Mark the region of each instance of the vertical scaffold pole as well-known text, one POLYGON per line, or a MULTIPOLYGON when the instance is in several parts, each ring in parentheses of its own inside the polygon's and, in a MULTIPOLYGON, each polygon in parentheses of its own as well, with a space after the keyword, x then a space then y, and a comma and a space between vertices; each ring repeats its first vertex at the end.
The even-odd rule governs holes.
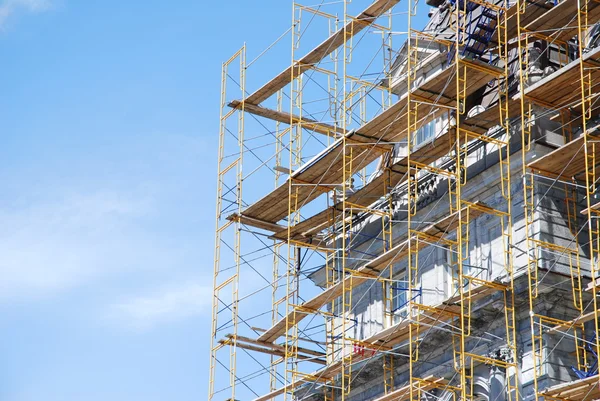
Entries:
POLYGON ((231 398, 235 399, 237 377, 236 374, 237 350, 235 342, 228 344, 218 342, 217 338, 220 327, 225 324, 229 325, 234 339, 237 335, 238 327, 239 280, 241 249, 241 241, 240 223, 226 220, 223 215, 225 208, 229 211, 235 210, 239 214, 242 210, 242 189, 243 177, 242 173, 244 138, 244 121, 246 66, 246 47, 245 45, 222 65, 220 129, 219 136, 217 196, 216 205, 216 221, 212 308, 212 323, 211 346, 208 399, 212 400, 215 393, 215 383, 219 349, 227 345, 229 349, 229 366, 224 368, 228 370, 231 398), (227 104, 227 83, 229 79, 229 68, 235 60, 239 60, 239 80, 238 84, 242 99, 241 104, 237 109, 226 111, 227 104), (227 164, 225 160, 225 148, 231 150, 226 139, 232 131, 228 129, 228 121, 237 113, 237 137, 232 147, 236 149, 234 160, 227 164), (222 253, 221 244, 227 240, 226 236, 233 236, 233 256, 226 263, 234 262, 233 274, 229 268, 221 267, 222 253), (220 295, 228 289, 232 297, 228 301, 220 295), (224 323, 224 315, 228 311, 231 317, 224 323), (230 195, 235 196, 235 200, 231 201, 230 195), (236 177, 229 178, 234 172, 236 177), (225 207, 223 200, 228 201, 225 207))
MULTIPOLYGON (((409 0, 407 12, 407 88, 407 143, 406 147, 408 183, 407 190, 407 227, 408 249, 407 283, 408 291, 408 319, 418 319, 419 311, 413 304, 416 297, 416 291, 418 284, 418 279, 417 249, 412 237, 412 218, 416 212, 418 191, 417 170, 412 168, 412 160, 411 156, 414 137, 416 133, 418 116, 418 104, 413 99, 412 92, 418 60, 418 44, 413 43, 413 17, 416 17, 417 7, 417 1, 409 0)), ((417 388, 418 384, 416 380, 415 364, 418 360, 419 352, 419 345, 418 338, 421 330, 418 322, 409 322, 409 393, 410 401, 420 400, 421 395, 417 388)), ((418 40, 416 34, 414 40, 418 40)))
MULTIPOLYGON (((466 227, 462 209, 462 190, 463 180, 466 176, 466 171, 463 171, 463 145, 461 141, 461 120, 466 107, 466 65, 461 64, 460 50, 464 42, 463 30, 465 29, 466 19, 467 0, 460 0, 455 3, 454 14, 456 29, 454 48, 455 90, 455 108, 454 112, 455 140, 454 146, 455 166, 454 200, 449 199, 457 214, 456 242, 457 278, 457 286, 460 302, 460 318, 458 330, 458 335, 454 335, 454 352, 459 354, 455 360, 459 365, 456 369, 460 377, 460 398, 465 401, 469 401, 469 392, 467 388, 467 366, 465 345, 470 316, 470 303, 466 298, 464 289, 463 264, 465 256, 463 231, 469 228, 468 214, 466 218, 466 227)), ((468 253, 468 240, 466 245, 468 253)), ((466 152, 466 142, 464 151, 466 152)))
MULTIPOLYGON (((528 280, 528 293, 530 322, 532 366, 533 371, 534 399, 537 400, 539 396, 539 378, 542 361, 541 349, 536 346, 542 341, 536 333, 536 317, 534 307, 538 292, 537 281, 538 266, 532 230, 535 216, 535 198, 533 178, 528 176, 527 163, 527 154, 531 144, 530 117, 530 107, 525 98, 524 94, 525 90, 528 59, 524 53, 527 49, 520 38, 528 35, 521 23, 521 17, 525 12, 528 3, 524 0, 517 0, 517 10, 516 14, 517 22, 517 41, 520 101, 520 122, 523 190, 524 204, 524 218, 525 226, 524 230, 528 280)), ((537 330, 541 331, 541 326, 537 330)))
MULTIPOLYGON (((340 257, 341 261, 342 296, 341 305, 341 331, 340 336, 341 348, 340 355, 342 367, 341 372, 341 401, 345 401, 351 390, 352 368, 352 345, 348 343, 349 337, 348 320, 352 311, 352 277, 351 272, 347 277, 346 263, 348 249, 346 245, 349 234, 346 219, 352 215, 348 210, 347 200, 348 192, 348 184, 352 177, 352 148, 347 142, 345 134, 342 139, 343 167, 342 188, 341 192, 342 202, 342 213, 341 218, 342 224, 340 257)), ((351 54, 351 45, 347 40, 352 36, 353 22, 348 26, 348 4, 349 0, 343 0, 343 30, 344 40, 341 79, 342 86, 341 123, 342 132, 346 132, 348 121, 348 105, 350 94, 348 90, 348 65, 351 54)))
MULTIPOLYGON (((579 62, 582 130, 584 139, 585 172, 587 221, 590 250, 589 254, 590 262, 590 270, 594 317, 595 354, 599 356, 600 346, 600 320, 598 306, 598 278, 600 258, 600 216, 592 208, 592 200, 596 195, 598 185, 596 170, 596 147, 600 145, 597 139, 592 138, 588 130, 588 122, 592 116, 592 99, 595 97, 593 93, 592 71, 590 67, 586 67, 584 56, 586 33, 589 27, 588 22, 588 1, 577 0, 577 17, 577 38, 579 62)), ((600 375, 596 384, 600 385, 600 375)))
POLYGON ((514 272, 514 254, 513 249, 514 245, 513 224, 512 201, 511 144, 509 77, 509 49, 508 26, 508 11, 510 7, 509 0, 504 0, 501 6, 497 11, 498 61, 502 66, 502 74, 498 79, 498 106, 500 126, 503 132, 505 154, 503 158, 502 147, 498 149, 500 161, 501 192, 506 204, 506 216, 500 216, 505 260, 505 272, 508 277, 508 285, 503 294, 504 299, 506 339, 507 346, 511 354, 505 368, 507 397, 507 401, 520 401, 519 392, 517 354, 517 323, 515 305, 514 272))
MULTIPOLYGON (((294 400, 294 383, 298 378, 298 325, 295 324, 299 285, 298 278, 299 258, 297 257, 299 250, 292 242, 292 228, 300 219, 299 208, 299 186, 295 185, 291 174, 288 180, 287 244, 286 289, 285 301, 286 307, 285 351, 284 360, 286 385, 291 385, 291 391, 284 393, 284 400, 294 400)), ((296 59, 296 54, 302 34, 301 29, 301 19, 302 9, 293 1, 292 6, 292 30, 290 82, 290 111, 288 153, 288 167, 290 174, 301 164, 302 118, 302 71, 301 66, 296 59), (296 112, 298 118, 293 117, 296 112)))
MULTIPOLYGON (((272 306, 271 321, 272 325, 276 324, 280 317, 280 306, 285 301, 285 297, 281 297, 280 293, 282 285, 280 285, 280 262, 282 243, 278 240, 273 240, 273 261, 271 290, 272 296, 272 306)), ((283 139, 287 132, 289 132, 289 128, 282 129, 282 122, 276 122, 275 137, 275 166, 283 166, 283 161, 282 154, 284 147, 283 139)), ((277 387, 278 365, 285 361, 279 356, 271 355, 270 372, 270 391, 274 391, 277 387)), ((277 111, 283 112, 283 90, 277 91, 277 111)), ((280 185, 281 172, 276 170, 274 181, 274 189, 280 185)))

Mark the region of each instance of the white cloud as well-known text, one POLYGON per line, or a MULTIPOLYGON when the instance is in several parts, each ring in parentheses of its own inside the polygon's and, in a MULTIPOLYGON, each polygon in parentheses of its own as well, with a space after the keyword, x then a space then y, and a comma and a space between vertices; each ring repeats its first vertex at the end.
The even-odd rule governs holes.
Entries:
POLYGON ((123 194, 105 191, 97 193, 66 196, 59 201, 35 202, 27 207, 11 208, 6 207, 0 210, 0 281, 0 302, 12 299, 31 299, 48 295, 71 288, 103 275, 128 270, 146 268, 150 259, 163 262, 151 239, 135 223, 137 219, 142 219, 153 212, 152 202, 140 194, 123 194))
POLYGON ((50 0, 5 0, 0 3, 0 27, 4 26, 8 18, 20 10, 23 10, 29 12, 36 13, 45 11, 50 8, 52 4, 50 0))
POLYGON ((132 298, 112 305, 109 312, 109 319, 117 321, 132 329, 139 330, 149 329, 159 325, 177 321, 209 313, 211 305, 211 286, 196 283, 185 283, 176 287, 169 287, 161 289, 153 293, 132 298))
POLYGON ((52 170, 56 163, 51 160, 39 165, 27 164, 26 169, 18 164, 0 172, 4 184, 10 188, 0 196, 0 307, 17 302, 33 303, 74 296, 100 309, 98 313, 103 316, 116 297, 123 293, 134 293, 167 278, 173 282, 188 278, 190 270, 196 271, 198 261, 205 252, 202 248, 210 230, 204 228, 204 216, 198 213, 198 201, 204 199, 196 192, 198 172, 193 169, 193 161, 199 159, 200 143, 178 135, 157 135, 121 149, 126 159, 120 160, 121 155, 104 155, 84 161, 70 159, 68 154, 60 155, 72 168, 65 172, 52 170), (82 290, 91 296, 82 298, 82 290))

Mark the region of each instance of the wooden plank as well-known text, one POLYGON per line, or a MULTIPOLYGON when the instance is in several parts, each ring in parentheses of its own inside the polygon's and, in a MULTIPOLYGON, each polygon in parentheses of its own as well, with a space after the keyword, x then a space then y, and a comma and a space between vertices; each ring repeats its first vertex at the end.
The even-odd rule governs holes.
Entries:
POLYGON ((264 401, 271 400, 277 396, 283 394, 296 388, 302 384, 306 382, 302 380, 296 380, 282 387, 264 395, 254 399, 253 401, 264 401))
MULTIPOLYGON (((361 344, 373 344, 372 348, 367 349, 377 351, 381 349, 388 349, 408 339, 410 320, 406 319, 362 341, 361 344)), ((460 301, 460 296, 457 295, 442 303, 430 308, 438 310, 437 315, 434 313, 424 314, 420 317, 419 323, 428 325, 439 324, 440 321, 449 321, 453 319, 452 316, 459 312, 460 308, 456 303, 460 301)), ((342 361, 338 360, 324 368, 312 373, 307 377, 319 377, 323 379, 333 379, 334 376, 340 373, 343 367, 342 361)), ((304 380, 300 379, 253 401, 266 401, 295 388, 306 382, 310 382, 309 378, 304 380)), ((478 286, 471 290, 471 297, 472 301, 477 301, 486 297, 496 290, 489 287, 478 286)), ((430 381, 432 388, 447 384, 443 378, 438 380, 431 377, 426 377, 423 381, 430 381)), ((402 388, 375 401, 383 401, 401 399, 390 395, 400 396, 402 392, 402 388), (384 398, 390 396, 392 398, 384 398)), ((372 357, 370 351, 363 354, 357 354, 353 356, 353 363, 372 357)))
MULTIPOLYGON (((256 115, 286 124, 297 123, 301 123, 302 127, 327 136, 336 136, 341 135, 345 132, 342 128, 333 126, 334 125, 319 122, 315 120, 304 117, 300 117, 283 111, 279 111, 248 103, 243 106, 244 111, 256 115)), ((241 108, 242 104, 240 101, 236 100, 229 103, 228 106, 237 109, 241 108)))
POLYGON ((239 222, 246 225, 262 229, 268 231, 276 232, 280 232, 283 230, 288 230, 284 226, 252 218, 244 215, 240 215, 236 213, 231 215, 227 217, 228 220, 233 221, 239 222))
MULTIPOLYGON (((280 351, 286 351, 286 348, 284 346, 271 343, 265 343, 248 337, 240 336, 226 335, 230 338, 235 337, 238 341, 242 341, 254 344, 279 350, 280 351)), ((322 352, 309 349, 302 347, 296 347, 297 351, 301 353, 321 358, 325 358, 326 354, 322 352)))
POLYGON ((346 42, 372 24, 375 20, 397 4, 401 0, 376 0, 360 14, 348 22, 345 27, 337 31, 293 65, 289 67, 259 89, 246 98, 246 102, 258 105, 291 82, 291 80, 295 78, 311 68, 322 60, 346 42))
MULTIPOLYGON (((579 5, 579 0, 563 0, 555 6, 524 26, 526 31, 534 32, 547 37, 549 41, 565 42, 577 35, 577 20, 576 18, 579 5)), ((588 11, 587 19, 589 27, 600 20, 600 4, 594 0, 586 0, 588 11)))
MULTIPOLYGON (((581 127, 583 123, 582 106, 581 108, 582 103, 579 98, 577 101, 573 103, 568 112, 564 117, 557 111, 552 117, 551 115, 550 120, 557 122, 564 125, 567 121, 571 127, 581 127)), ((600 96, 600 91, 598 91, 586 98, 587 102, 587 113, 593 117, 587 120, 588 125, 591 120, 595 120, 600 114, 600 102, 597 101, 600 96), (591 107, 589 106, 591 101, 591 107)))
MULTIPOLYGON (((590 206, 590 210, 591 209, 593 213, 600 213, 600 203, 596 203, 596 204, 590 206)), ((582 211, 581 212, 582 215, 588 215, 588 210, 587 208, 582 211)))
MULTIPOLYGON (((302 240, 307 241, 313 238, 317 233, 330 226, 335 222, 339 220, 340 215, 337 204, 336 206, 328 208, 301 222, 293 226, 290 231, 290 238, 293 240, 302 240)), ((273 239, 288 240, 288 233, 286 229, 273 234, 273 239)))
MULTIPOLYGON (((278 350, 266 348, 249 344, 242 342, 238 341, 235 343, 237 347, 242 348, 250 351, 263 353, 274 356, 285 357, 285 352, 278 350)), ((299 354, 298 356, 298 360, 307 362, 311 362, 322 365, 326 365, 327 361, 322 359, 318 359, 313 357, 299 354)))
MULTIPOLYGON (((278 356, 284 356, 286 351, 285 347, 280 345, 258 341, 258 340, 242 336, 236 336, 232 334, 226 335, 227 340, 220 340, 219 343, 233 342, 237 346, 250 350, 278 356)), ((325 353, 316 351, 302 347, 297 347, 298 355, 300 359, 323 365, 327 365, 325 353)))
POLYGON ((581 172, 581 163, 584 146, 584 138, 580 137, 529 163, 528 167, 533 170, 538 172, 549 173, 559 178, 570 179, 581 172))
MULTIPOLYGON (((580 60, 576 59, 565 66, 527 88, 524 95, 529 100, 540 105, 550 108, 558 108, 576 105, 581 99, 580 60)), ((596 92, 600 83, 600 69, 594 67, 600 67, 600 48, 596 48, 583 56, 583 62, 590 65, 586 69, 591 73, 592 85, 592 93, 596 92)))
MULTIPOLYGON (((390 166, 388 171, 381 174, 359 190, 347 197, 347 202, 367 207, 389 192, 387 185, 394 187, 401 183, 406 181, 408 168, 408 157, 403 157, 390 166)), ((342 209, 342 201, 337 204, 299 223, 290 229, 290 238, 305 241, 330 225, 329 223, 337 220, 342 209)), ((431 141, 422 145, 411 153, 411 160, 426 164, 430 164, 448 154, 453 148, 454 131, 446 131, 431 141)), ((288 228, 283 228, 272 237, 282 240, 288 240, 288 228)))
MULTIPOLYGON (((325 382, 333 380, 334 376, 340 373, 344 365, 343 365, 340 359, 324 368, 316 371, 306 376, 306 378, 301 378, 291 382, 282 387, 262 396, 254 399, 253 401, 264 401, 271 400, 277 396, 290 391, 305 383, 314 383, 316 378, 320 378, 320 381, 325 382)), ((353 356, 353 363, 355 363, 370 357, 367 352, 365 355, 357 354, 353 356)))
MULTIPOLYGON (((527 6, 524 13, 520 15, 520 20, 521 26, 525 26, 532 22, 552 8, 552 6, 546 0, 527 0, 527 6)), ((514 3, 507 11, 507 35, 508 39, 514 38, 518 35, 517 14, 520 3, 514 3)), ((491 42, 496 44, 498 40, 498 29, 493 34, 491 42)))
MULTIPOLYGON (((333 152, 327 154, 314 166, 292 174, 291 178, 275 190, 245 210, 244 215, 257 219, 276 223, 288 215, 289 205, 289 180, 292 180, 293 191, 297 191, 298 207, 304 206, 324 193, 342 185, 343 175, 343 157, 341 143, 333 152)), ((365 145, 361 147, 353 146, 354 153, 352 166, 355 173, 375 160, 385 151, 381 148, 365 145)), ((391 150, 391 146, 383 149, 387 151, 391 150)))
MULTIPOLYGON (((307 379, 299 379, 290 383, 279 389, 273 391, 265 395, 255 399, 252 401, 265 401, 270 400, 277 396, 294 389, 305 383, 315 382, 309 378, 319 377, 324 381, 333 380, 334 376, 340 373, 343 366, 339 360, 324 368, 307 375, 307 379)), ((421 385, 423 389, 431 389, 442 386, 447 385, 448 381, 442 378, 436 378, 432 376, 428 376, 420 380, 422 381, 421 385)), ((406 400, 403 398, 395 398, 392 395, 398 396, 402 394, 402 388, 383 397, 374 401, 406 400)), ((369 351, 364 354, 357 354, 353 356, 353 364, 371 357, 369 351)))
MULTIPOLYGON (((435 105, 450 107, 455 107, 456 95, 455 75, 456 69, 452 65, 443 70, 436 72, 420 85, 412 90, 412 94, 433 104, 427 105, 423 103, 419 106, 418 113, 419 126, 423 125, 433 119, 433 112, 440 109, 435 105)), ((406 137, 407 128, 407 116, 408 110, 407 105, 408 95, 404 94, 393 106, 382 113, 357 130, 362 135, 384 141, 398 141, 406 137)), ((477 60, 463 59, 459 62, 467 66, 469 78, 465 92, 465 96, 469 96, 487 84, 493 78, 501 75, 503 71, 499 68, 490 66, 477 60)))
MULTIPOLYGON (((577 20, 576 18, 579 5, 579 0, 564 0, 525 26, 525 30, 538 33, 554 41, 565 42, 577 34, 577 20)), ((588 14, 588 26, 592 25, 600 20, 600 5, 597 1, 591 0, 587 0, 588 14)))
MULTIPOLYGON (((259 220, 276 223, 288 215, 289 207, 288 197, 289 193, 288 182, 299 182, 297 198, 300 206, 307 204, 334 186, 341 185, 344 165, 343 154, 343 138, 340 138, 289 177, 288 181, 243 211, 243 215, 259 220)), ((407 94, 394 105, 354 132, 350 132, 345 135, 346 139, 356 141, 353 146, 353 154, 352 172, 355 173, 375 160, 385 151, 391 150, 392 145, 372 146, 377 142, 396 142, 406 138, 407 130, 406 108, 407 94), (360 143, 365 143, 361 148, 360 143)), ((433 102, 441 95, 443 95, 438 103, 452 107, 456 99, 445 100, 444 96, 455 96, 455 85, 447 85, 453 78, 454 68, 447 68, 432 76, 412 92, 433 102)), ((501 69, 479 62, 461 60, 470 68, 468 83, 465 94, 470 95, 485 85, 492 77, 502 73, 501 69)), ((423 105, 420 109, 418 117, 421 125, 431 121, 435 116, 436 107, 423 105)))
MULTIPOLYGON (((416 241, 412 238, 405 237, 400 243, 370 261, 363 264, 356 269, 357 274, 345 278, 345 284, 341 281, 325 290, 316 296, 302 304, 300 309, 290 312, 258 337, 258 341, 271 343, 275 341, 288 330, 312 313, 316 313, 320 308, 342 295, 344 285, 355 287, 369 280, 364 274, 372 274, 374 278, 392 264, 408 255, 408 242, 413 241, 418 249, 422 249, 430 245, 423 241, 416 241)), ((455 212, 443 218, 437 222, 420 229, 420 231, 434 238, 441 238, 456 229, 459 223, 458 219, 459 213, 455 212)), ((475 202, 476 207, 469 210, 470 219, 474 219, 481 215, 487 206, 481 202, 475 202)), ((459 211, 466 214, 467 206, 459 211)))
MULTIPOLYGON (((371 344, 375 347, 380 346, 392 347, 402 343, 409 339, 409 326, 414 322, 408 319, 405 319, 363 340, 363 343, 371 344)), ((419 323, 431 326, 438 326, 442 322, 446 323, 453 320, 452 313, 460 313, 460 294, 455 296, 437 305, 430 307, 435 313, 424 314, 417 319, 419 323)), ((474 302, 487 297, 498 289, 493 288, 481 285, 471 288, 471 301, 474 302)))
MULTIPOLYGON (((374 401, 406 401, 410 399, 410 388, 411 384, 410 383, 400 388, 373 400, 374 401)), ((420 382, 419 389, 423 391, 427 391, 449 384, 448 380, 441 378, 437 378, 431 375, 419 380, 420 382)))
MULTIPOLYGON (((570 180, 572 179, 581 180, 585 179, 585 155, 584 148, 585 140, 583 136, 580 137, 529 163, 528 167, 534 171, 542 174, 561 179, 570 180)), ((597 165, 600 161, 600 146, 590 146, 590 151, 594 155, 597 165)), ((594 140, 600 140, 600 136, 599 138, 594 140)))
POLYGON ((578 317, 572 320, 566 322, 562 325, 558 325, 553 327, 548 330, 548 333, 565 332, 570 330, 576 325, 582 324, 589 321, 593 320, 595 315, 594 310, 578 317))
MULTIPOLYGON (((486 134, 491 128, 500 124, 500 114, 498 105, 496 104, 471 117, 464 118, 461 122, 460 127, 467 130, 480 134, 486 134)), ((508 117, 520 114, 520 101, 512 97, 508 102, 508 117)))
MULTIPOLYGON (((589 282, 586 288, 586 291, 593 291, 594 287, 594 282, 590 282, 590 284, 589 282)), ((595 279, 595 284, 596 288, 600 288, 600 278, 596 278, 598 279, 595 279)))
POLYGON ((591 377, 557 385, 542 391, 541 394, 546 397, 560 399, 567 399, 571 401, 577 401, 596 400, 600 398, 600 392, 598 386, 599 377, 596 375, 591 377))

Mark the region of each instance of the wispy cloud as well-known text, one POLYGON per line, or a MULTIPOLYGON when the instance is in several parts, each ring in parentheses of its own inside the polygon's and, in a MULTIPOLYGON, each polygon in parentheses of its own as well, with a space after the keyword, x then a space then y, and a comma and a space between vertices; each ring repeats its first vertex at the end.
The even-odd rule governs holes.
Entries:
MULTIPOLYGON (((0 209, 0 255, 0 277, 0 302, 15 298, 26 299, 41 297, 79 285, 99 276, 147 265, 148 258, 139 256, 145 248, 153 249, 151 242, 134 223, 152 212, 152 202, 140 194, 104 191, 96 193, 71 195, 55 201, 36 202, 28 206, 0 209)), ((150 251, 142 254, 161 262, 156 252, 150 251)))
POLYGON ((14 14, 22 10, 27 12, 36 13, 42 12, 48 10, 52 5, 51 0, 3 0, 0 4, 0 27, 3 27, 8 19, 14 14))
POLYGON ((163 288, 152 293, 134 297, 112 305, 109 312, 109 319, 118 322, 131 329, 138 330, 143 330, 152 328, 162 324, 173 322, 209 313, 211 305, 211 288, 207 285, 191 282, 180 285, 163 288))
POLYGON ((65 159, 71 168, 46 174, 56 163, 49 159, 34 168, 29 164, 0 172, 4 183, 10 188, 0 199, 0 307, 17 302, 33 303, 67 299, 72 296, 81 297, 81 291, 90 288, 89 307, 98 308, 98 314, 103 318, 116 299, 129 304, 128 294, 137 294, 145 288, 156 288, 156 283, 187 283, 190 271, 196 272, 198 261, 204 252, 197 246, 207 235, 202 227, 204 216, 197 213, 199 196, 194 191, 198 179, 193 162, 199 159, 200 142, 189 140, 183 135, 144 136, 143 146, 124 144, 119 150, 126 159, 121 161, 121 153, 94 158, 94 151, 86 161, 65 159))

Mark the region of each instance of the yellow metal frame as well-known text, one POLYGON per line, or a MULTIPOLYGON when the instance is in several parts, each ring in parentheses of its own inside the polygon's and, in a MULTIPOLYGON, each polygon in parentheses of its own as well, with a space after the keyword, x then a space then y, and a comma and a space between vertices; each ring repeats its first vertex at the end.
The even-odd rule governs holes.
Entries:
MULTIPOLYGON (((507 8, 481 0, 469 0, 497 11, 498 46, 495 50, 505 69, 496 76, 499 94, 498 109, 500 124, 506 133, 499 139, 461 127, 461 116, 465 115, 468 69, 490 72, 485 67, 461 58, 460 51, 465 39, 466 0, 453 10, 455 41, 445 45, 454 45, 455 53, 451 68, 455 69, 454 140, 453 152, 455 171, 421 163, 411 157, 419 121, 419 112, 425 100, 412 93, 419 63, 419 37, 443 42, 430 35, 412 29, 412 18, 416 16, 416 0, 408 3, 408 57, 407 78, 408 176, 407 183, 408 227, 408 290, 410 399, 417 400, 430 382, 416 375, 422 331, 421 312, 440 312, 419 303, 416 298, 420 280, 419 251, 423 242, 441 244, 458 256, 451 262, 460 312, 450 312, 458 321, 458 330, 453 336, 455 367, 460 384, 439 386, 453 392, 453 396, 467 401, 473 398, 472 377, 474 363, 487 363, 506 368, 508 401, 519 401, 515 363, 499 361, 470 353, 466 346, 472 334, 471 319, 474 307, 473 289, 483 287, 502 292, 505 312, 506 344, 516 356, 516 330, 514 302, 512 183, 510 159, 509 120, 509 116, 507 8), (466 269, 469 253, 471 214, 476 208, 500 219, 504 251, 504 261, 508 282, 501 284, 471 275, 466 269), (467 145, 475 140, 499 147, 500 183, 504 210, 482 208, 464 198, 463 188, 467 181, 467 145), (414 229, 418 210, 419 181, 425 173, 443 176, 449 180, 449 211, 456 214, 459 222, 452 240, 452 234, 442 238, 433 237, 414 229)), ((277 322, 283 303, 286 311, 285 357, 271 359, 271 390, 275 390, 277 365, 284 364, 286 386, 302 379, 326 384, 325 400, 347 400, 352 390, 355 345, 370 347, 354 338, 350 321, 356 301, 353 297, 355 286, 353 278, 366 276, 357 273, 348 257, 354 229, 352 217, 358 212, 380 217, 384 251, 391 249, 393 238, 393 203, 389 192, 391 171, 385 165, 386 184, 382 196, 387 202, 387 209, 375 209, 347 202, 356 165, 357 144, 349 138, 342 136, 343 177, 340 186, 322 185, 315 190, 333 194, 334 203, 341 198, 341 212, 334 208, 330 216, 331 240, 341 240, 338 257, 329 248, 307 244, 292 238, 292 229, 300 220, 299 187, 308 183, 288 179, 288 201, 287 242, 274 244, 272 303, 271 323, 277 322), (326 253, 326 287, 342 284, 342 295, 329 304, 332 311, 342 310, 340 314, 318 312, 326 319, 327 363, 341 362, 340 385, 337 390, 330 377, 320 377, 298 371, 298 343, 300 339, 296 313, 318 313, 300 305, 296 265, 301 247, 326 253), (282 272, 276 255, 287 251, 286 271, 282 272), (283 273, 287 276, 285 286, 277 284, 283 273)), ((350 75, 348 66, 352 61, 354 24, 366 24, 348 15, 349 0, 343 0, 343 18, 294 3, 292 17, 292 70, 290 78, 290 127, 283 130, 277 122, 276 165, 283 165, 284 137, 288 136, 288 162, 290 171, 296 170, 302 163, 304 84, 299 64, 295 56, 300 44, 302 12, 329 19, 331 32, 336 32, 340 22, 344 24, 344 45, 330 55, 333 69, 311 66, 311 71, 328 75, 329 113, 335 122, 334 126, 344 132, 351 128, 352 108, 358 107, 361 120, 367 120, 366 92, 376 85, 350 75)), ((532 100, 521 96, 521 123, 525 208, 530 304, 532 310, 537 295, 538 263, 537 250, 545 248, 569 254, 574 303, 577 309, 583 311, 581 268, 577 250, 561 248, 534 238, 532 228, 535 211, 535 189, 533 179, 526 171, 526 153, 531 144, 532 100)), ((589 201, 596 189, 596 179, 594 143, 587 140, 586 120, 590 118, 591 76, 581 62, 581 100, 584 118, 588 228, 592 256, 600 257, 600 228, 589 201)), ((237 258, 236 272, 222 280, 219 274, 220 237, 225 230, 239 228, 240 222, 219 223, 221 186, 218 186, 215 272, 213 304, 213 334, 217 328, 219 296, 231 289, 233 313, 238 301, 239 263, 239 229, 234 240, 237 258)), ((392 11, 385 15, 389 25, 368 23, 382 31, 382 42, 384 69, 390 85, 382 91, 384 109, 391 105, 391 65, 394 57, 386 49, 392 46, 392 11)), ((211 343, 211 369, 209 400, 213 397, 216 353, 226 345, 230 347, 230 364, 231 398, 235 399, 235 374, 236 352, 235 342, 217 343, 211 343)), ((541 361, 541 331, 533 329, 544 323, 559 324, 547 317, 531 314, 531 331, 536 371, 535 391, 538 395, 537 370, 541 361)), ((378 279, 383 287, 386 320, 392 321, 394 269, 391 265, 378 279)), ((228 172, 238 170, 238 208, 241 213, 241 178, 242 152, 233 164, 223 166, 223 146, 220 142, 219 179, 228 172)), ((394 391, 394 368, 393 351, 382 355, 384 392, 394 391)), ((534 33, 526 32, 521 26, 520 18, 525 2, 520 0, 516 14, 520 37, 524 34, 525 41, 518 40, 520 65, 527 65, 527 59, 523 60, 523 46, 534 33)), ((224 64, 223 81, 226 75, 226 66, 240 59, 241 85, 245 86, 245 47, 224 64)), ((576 232, 577 207, 572 195, 566 196, 569 223, 576 232)), ((242 98, 238 120, 240 149, 243 145, 244 102, 242 98)), ((578 11, 578 28, 581 36, 587 24, 587 8, 578 11)), ((580 367, 586 362, 585 347, 576 342, 580 367)), ((221 112, 221 136, 226 121, 234 116, 234 111, 221 112)), ((277 111, 283 111, 283 92, 279 92, 277 111)), ((520 70, 519 79, 523 90, 527 71, 520 70)), ((294 385, 282 397, 290 400, 294 398, 294 385)), ((594 306, 596 310, 597 285, 593 279, 594 306)), ((231 313, 234 320, 234 339, 237 334, 237 314, 231 313)), ((599 275, 597 263, 593 263, 592 276, 599 275)), ((225 109, 225 88, 223 83, 221 104, 225 109)), ((582 324, 577 335, 584 338, 582 324)), ((595 328, 600 327, 596 313, 595 328)), ((276 185, 280 176, 277 171, 276 185)))
MULTIPOLYGON (((568 228, 574 237, 572 246, 566 247, 543 241, 536 237, 533 227, 535 215, 535 176, 529 173, 527 166, 527 153, 531 148, 531 128, 532 114, 531 103, 537 103, 549 109, 554 109, 553 105, 535 99, 520 95, 522 150, 522 162, 526 244, 527 254, 529 290, 529 306, 532 311, 539 294, 539 267, 538 252, 544 248, 559 253, 568 259, 572 290, 573 306, 580 316, 568 322, 535 313, 530 313, 530 326, 533 356, 534 397, 552 398, 544 395, 540 386, 540 376, 544 374, 544 359, 543 350, 544 332, 543 328, 545 323, 573 331, 577 363, 580 370, 587 370, 588 351, 585 346, 586 339, 584 325, 576 322, 584 313, 582 281, 582 273, 578 235, 580 229, 578 223, 577 192, 570 183, 564 183, 564 194, 568 228)), ((587 124, 591 116, 591 102, 596 95, 592 91, 591 74, 585 67, 582 39, 578 40, 579 80, 579 88, 584 142, 583 149, 585 165, 583 172, 585 177, 586 220, 590 252, 590 266, 592 301, 593 311, 598 310, 598 290, 595 278, 598 277, 598 265, 600 230, 591 202, 596 192, 596 174, 595 145, 587 130, 587 124)), ((523 92, 527 79, 529 60, 524 55, 529 43, 529 37, 547 40, 546 36, 525 30, 521 25, 521 16, 525 11, 526 1, 520 0, 518 4, 519 10, 516 14, 518 31, 518 45, 519 63, 525 67, 519 70, 520 87, 523 92)), ((587 1, 578 6, 577 17, 577 37, 583 38, 588 27, 587 19, 588 11, 587 1)), ((557 110, 563 123, 563 135, 566 142, 573 138, 570 123, 570 113, 566 110, 557 110)), ((599 324, 598 312, 594 316, 594 331, 598 334, 599 324)), ((597 337, 595 343, 596 355, 600 349, 600 341, 597 337)), ((565 46, 564 42, 558 45, 565 46)))
MULTIPOLYGON (((240 258, 240 223, 226 220, 222 217, 224 188, 227 188, 227 173, 234 170, 236 178, 234 184, 237 210, 239 214, 242 209, 242 176, 244 136, 244 100, 242 99, 240 107, 235 111, 226 112, 227 104, 227 85, 230 66, 237 61, 239 65, 239 91, 245 97, 246 63, 246 49, 245 45, 222 65, 221 84, 220 122, 218 164, 217 194, 216 207, 216 222, 213 285, 211 341, 210 350, 210 364, 208 400, 212 400, 215 392, 216 371, 219 351, 225 344, 218 342, 218 329, 223 320, 222 314, 219 310, 220 303, 227 305, 222 299, 221 293, 228 290, 231 294, 231 300, 228 308, 231 313, 231 332, 237 337, 238 323, 238 318, 240 258), (238 153, 234 160, 228 164, 225 163, 225 144, 228 133, 227 126, 230 120, 237 112, 237 145, 238 153), (229 228, 233 230, 233 257, 235 266, 233 273, 221 266, 221 244, 229 228)), ((236 388, 236 380, 235 369, 237 357, 237 348, 234 344, 229 346, 228 370, 231 393, 231 398, 235 400, 236 388)))

